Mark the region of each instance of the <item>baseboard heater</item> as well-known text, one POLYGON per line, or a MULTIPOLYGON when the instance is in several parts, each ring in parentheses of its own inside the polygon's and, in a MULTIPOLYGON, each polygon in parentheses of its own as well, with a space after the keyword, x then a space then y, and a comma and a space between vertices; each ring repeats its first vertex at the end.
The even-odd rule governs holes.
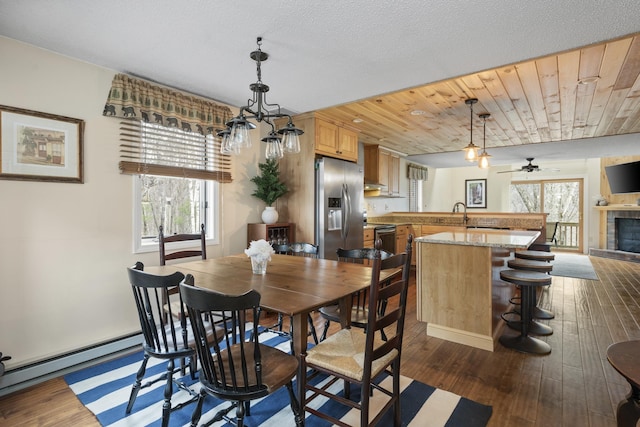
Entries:
POLYGON ((21 367, 7 370, 4 375, 0 377, 0 397, 50 379, 66 374, 75 370, 113 358, 124 352, 141 348, 140 346, 143 340, 141 333, 136 333, 98 344, 21 367))

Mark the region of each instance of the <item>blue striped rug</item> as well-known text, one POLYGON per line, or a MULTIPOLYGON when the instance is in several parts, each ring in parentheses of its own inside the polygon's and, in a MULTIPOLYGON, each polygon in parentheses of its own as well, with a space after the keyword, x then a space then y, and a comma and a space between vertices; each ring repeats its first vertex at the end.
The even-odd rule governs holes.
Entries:
MULTIPOLYGON (((159 426, 162 409, 164 381, 160 381, 152 386, 140 391, 131 414, 125 417, 125 410, 135 376, 142 359, 142 351, 69 374, 64 377, 68 385, 86 407, 95 414, 102 426, 124 426, 128 427, 159 426)), ((477 427, 486 426, 492 412, 492 408, 402 376, 402 412, 403 426, 428 427, 442 426, 477 427)), ((285 427, 294 425, 287 392, 283 388, 269 396, 251 403, 251 416, 245 418, 246 425, 254 427, 285 427)), ((208 396, 205 402, 201 423, 209 420, 219 410, 228 406, 228 402, 224 402, 208 396)), ((190 405, 171 413, 170 426, 188 426, 194 405, 190 405)), ((288 352, 289 348, 288 340, 273 333, 267 332, 261 334, 261 341, 288 352)), ((344 420, 353 417, 354 413, 348 414, 342 406, 331 401, 321 402, 317 405, 344 420)), ((144 379, 161 375, 166 369, 166 362, 151 358, 144 379)), ((327 422, 307 414, 306 427, 328 426, 327 422)), ((173 394, 172 405, 188 400, 189 395, 181 390, 173 394)), ((392 425, 392 410, 388 412, 379 425, 384 426, 392 425)), ((199 389, 198 381, 192 381, 188 374, 183 380, 195 390, 199 389)), ((377 390, 372 398, 372 407, 380 403, 377 390)), ((212 425, 217 426, 231 425, 223 421, 212 425)), ((352 391, 352 398, 358 398, 357 394, 352 391)), ((335 387, 342 387, 341 381, 335 387)), ((390 381, 389 377, 381 381, 390 381)), ((322 378, 315 380, 321 382, 322 378)))

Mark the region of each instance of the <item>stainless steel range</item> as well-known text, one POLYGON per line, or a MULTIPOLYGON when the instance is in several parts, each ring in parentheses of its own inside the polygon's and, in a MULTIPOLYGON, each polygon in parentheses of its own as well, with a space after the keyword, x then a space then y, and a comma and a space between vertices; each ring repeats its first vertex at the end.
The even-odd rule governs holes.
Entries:
POLYGON ((386 251, 390 253, 395 253, 396 247, 396 226, 392 224, 381 224, 375 226, 374 231, 374 238, 376 242, 379 238, 382 242, 381 249, 386 251))

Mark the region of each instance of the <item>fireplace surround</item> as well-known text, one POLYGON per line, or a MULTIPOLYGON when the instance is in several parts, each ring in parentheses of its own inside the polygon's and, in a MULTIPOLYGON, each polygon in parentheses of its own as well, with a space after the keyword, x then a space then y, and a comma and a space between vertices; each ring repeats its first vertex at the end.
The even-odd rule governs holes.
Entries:
POLYGON ((640 262, 640 209, 636 208, 624 208, 616 209, 616 207, 610 206, 606 208, 606 249, 590 249, 590 255, 617 259, 636 262, 640 262))

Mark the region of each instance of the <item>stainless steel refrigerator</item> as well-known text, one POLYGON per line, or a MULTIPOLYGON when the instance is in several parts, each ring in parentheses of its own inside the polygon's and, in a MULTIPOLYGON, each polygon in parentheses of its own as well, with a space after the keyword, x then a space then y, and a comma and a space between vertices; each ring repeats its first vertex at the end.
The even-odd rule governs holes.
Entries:
POLYGON ((326 157, 316 160, 315 167, 316 176, 315 181, 315 235, 316 241, 319 246, 319 257, 327 259, 337 259, 336 251, 339 247, 346 248, 363 248, 363 196, 363 167, 355 163, 326 157))

